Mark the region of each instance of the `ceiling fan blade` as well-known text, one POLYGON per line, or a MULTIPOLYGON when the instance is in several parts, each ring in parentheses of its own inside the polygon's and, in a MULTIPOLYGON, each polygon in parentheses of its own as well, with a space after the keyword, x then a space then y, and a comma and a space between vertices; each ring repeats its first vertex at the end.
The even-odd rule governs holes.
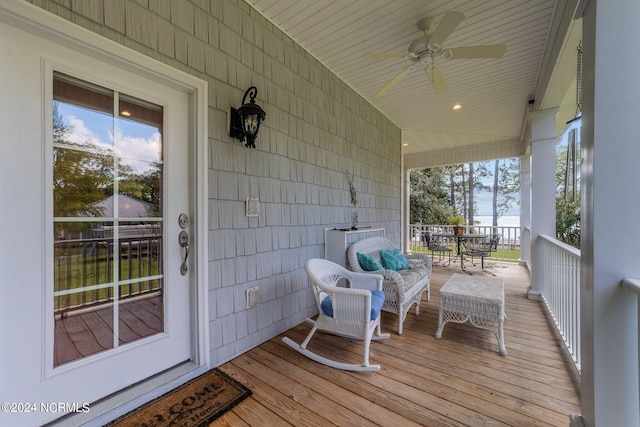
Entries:
POLYGON ((446 39, 464 19, 465 17, 461 12, 450 11, 446 12, 439 24, 430 37, 429 42, 430 44, 434 44, 440 47, 446 39))
POLYGON ((373 52, 363 55, 363 58, 367 59, 382 58, 401 58, 408 54, 408 52, 373 52))
POLYGON ((499 58, 503 56, 507 48, 505 44, 498 44, 496 45, 473 46, 453 48, 449 49, 450 55, 446 58, 443 54, 443 58, 447 59, 462 59, 485 58, 499 58))
POLYGON ((444 93, 449 89, 440 70, 436 65, 429 65, 426 69, 426 74, 433 88, 436 95, 440 95, 444 93))
POLYGON ((415 68, 415 64, 407 67, 403 70, 384 86, 375 96, 377 98, 381 97, 387 92, 401 80, 410 72, 415 68))

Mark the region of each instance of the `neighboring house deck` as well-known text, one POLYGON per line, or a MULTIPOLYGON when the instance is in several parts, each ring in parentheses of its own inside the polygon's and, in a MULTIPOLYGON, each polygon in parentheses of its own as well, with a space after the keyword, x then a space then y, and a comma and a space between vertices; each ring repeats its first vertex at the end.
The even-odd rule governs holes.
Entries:
MULTIPOLYGON (((98 304, 93 307, 82 309, 55 318, 55 342, 60 344, 55 346, 54 355, 54 361, 55 367, 114 347, 113 329, 113 304, 98 304)), ((150 293, 123 301, 120 305, 119 344, 123 344, 158 333, 163 330, 163 307, 160 292, 150 292, 150 293)))
MULTIPOLYGON (((580 384, 561 351, 561 343, 554 334, 540 303, 526 299, 530 281, 528 271, 522 266, 498 264, 492 270, 505 281, 506 305, 505 339, 508 357, 499 356, 496 337, 490 332, 465 325, 447 323, 441 341, 434 338, 438 322, 439 290, 453 272, 459 272, 459 264, 447 268, 434 266, 431 301, 422 301, 420 315, 408 314, 402 336, 397 336, 396 316, 383 312, 383 329, 392 333, 389 340, 371 343, 371 362, 382 365, 381 372, 371 373, 339 371, 314 362, 292 350, 280 340, 285 335, 301 343, 310 327, 306 322, 224 364, 220 368, 251 388, 254 394, 211 426, 236 425, 395 425, 399 426, 418 425, 438 426, 455 425, 477 426, 482 425, 569 425, 569 415, 580 413, 580 384)), ((335 359, 344 356, 360 361, 361 344, 319 333, 309 346, 316 352, 331 354, 335 359)))

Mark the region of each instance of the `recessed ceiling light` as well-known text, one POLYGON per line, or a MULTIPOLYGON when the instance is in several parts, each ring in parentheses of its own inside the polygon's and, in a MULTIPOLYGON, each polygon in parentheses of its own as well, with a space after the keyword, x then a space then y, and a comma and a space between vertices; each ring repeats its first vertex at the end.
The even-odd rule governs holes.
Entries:
POLYGON ((462 106, 461 104, 457 104, 453 105, 452 109, 455 110, 459 110, 463 107, 462 106))
POLYGON ((130 117, 131 115, 131 113, 130 112, 126 110, 122 110, 120 113, 120 115, 126 117, 130 117))
POLYGON ((402 146, 406 146, 405 147, 409 145, 408 143, 403 143, 402 146))

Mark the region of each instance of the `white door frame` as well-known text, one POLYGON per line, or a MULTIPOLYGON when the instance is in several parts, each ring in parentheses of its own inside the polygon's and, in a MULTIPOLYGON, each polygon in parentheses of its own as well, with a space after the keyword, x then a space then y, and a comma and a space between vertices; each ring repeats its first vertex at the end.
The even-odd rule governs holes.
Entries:
MULTIPOLYGON (((114 42, 25 2, 9 0, 0 0, 0 23, 5 23, 18 30, 37 35, 76 51, 108 62, 120 68, 131 71, 180 90, 189 94, 192 113, 190 119, 190 150, 191 187, 190 202, 193 212, 190 242, 192 249, 194 291, 190 300, 193 337, 190 364, 176 369, 174 373, 167 373, 160 384, 175 384, 210 368, 208 330, 207 266, 207 83, 197 78, 114 42)), ((3 342, 13 342, 10 355, 7 347, 1 356, 3 362, 0 367, 0 379, 12 382, 20 378, 37 386, 30 389, 29 394, 22 396, 19 387, 10 395, 4 395, 10 391, 1 392, 3 400, 16 401, 38 401, 38 387, 47 388, 45 366, 40 366, 40 372, 35 373, 31 361, 34 356, 21 360, 20 353, 32 349, 21 348, 20 341, 15 339, 16 332, 9 329, 11 322, 22 322, 25 328, 37 328, 44 324, 44 318, 48 313, 42 310, 41 319, 20 319, 20 309, 15 304, 23 298, 19 286, 7 287, 2 286, 3 291, 7 290, 4 301, 0 301, 0 321, 8 324, 0 332, 3 342)), ((17 414, 14 425, 19 425, 23 422, 40 424, 61 417, 62 413, 39 413, 25 418, 23 414, 17 414)), ((125 400, 135 405, 141 394, 149 396, 160 392, 158 386, 142 387, 138 396, 130 396, 125 400)), ((21 281, 34 279, 20 277, 20 273, 7 270, 4 279, 18 285, 21 281)), ((36 255, 44 249, 38 249, 30 263, 41 263, 39 270, 45 271, 45 257, 36 255)), ((39 184, 40 208, 44 207, 48 189, 39 184)), ((40 127, 44 128, 45 108, 43 104, 42 111, 33 114, 40 117, 40 127)), ((31 198, 29 208, 37 208, 37 198, 31 198)), ((87 416, 94 418, 99 415, 93 408, 87 416)), ((33 153, 34 157, 41 160, 46 153, 33 153)), ((40 347, 40 359, 46 350, 43 343, 40 347)), ((0 252, 10 254, 9 248, 5 247, 0 252)), ((41 289, 45 282, 44 276, 39 284, 41 289)), ((40 331, 32 330, 32 335, 39 335, 40 331)), ((6 261, 8 268, 11 261, 10 256, 6 261)), ((36 228, 44 224, 33 224, 36 228)), ((32 295, 34 299, 43 295, 32 295)), ((43 131, 40 138, 46 137, 43 131)), ((37 82, 36 87, 43 83, 37 82)))

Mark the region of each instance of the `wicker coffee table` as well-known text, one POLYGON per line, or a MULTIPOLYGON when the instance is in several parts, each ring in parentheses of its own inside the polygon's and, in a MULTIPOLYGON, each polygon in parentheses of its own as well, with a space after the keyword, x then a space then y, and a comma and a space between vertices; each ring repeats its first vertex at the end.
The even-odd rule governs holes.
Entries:
POLYGON ((468 321, 475 327, 492 331, 498 339, 500 355, 506 356, 507 352, 504 344, 503 325, 506 316, 504 306, 504 287, 502 279, 485 277, 478 277, 461 274, 454 274, 439 291, 440 300, 439 323, 435 338, 441 339, 444 326, 447 322, 464 323, 468 321))

